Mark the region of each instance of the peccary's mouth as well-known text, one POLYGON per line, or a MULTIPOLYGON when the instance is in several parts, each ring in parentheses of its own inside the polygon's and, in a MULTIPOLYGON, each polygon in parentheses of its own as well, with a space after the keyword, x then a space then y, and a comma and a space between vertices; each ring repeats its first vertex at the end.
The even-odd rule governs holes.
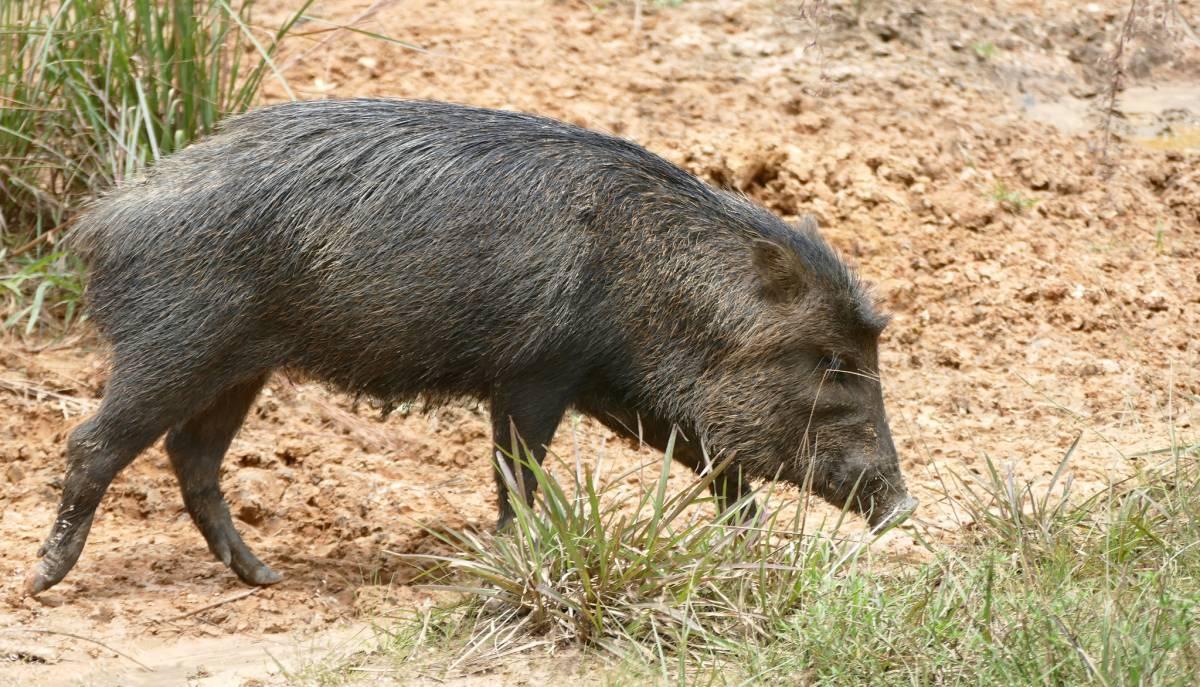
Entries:
POLYGON ((894 501, 891 505, 878 508, 872 511, 868 519, 873 533, 881 533, 907 520, 913 513, 919 504, 918 500, 907 494, 903 494, 894 501))

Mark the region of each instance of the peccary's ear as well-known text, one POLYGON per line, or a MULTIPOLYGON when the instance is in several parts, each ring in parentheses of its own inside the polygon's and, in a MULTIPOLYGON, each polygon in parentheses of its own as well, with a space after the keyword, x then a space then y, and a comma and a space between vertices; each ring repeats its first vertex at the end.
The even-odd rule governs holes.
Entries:
POLYGON ((752 264, 761 282, 764 297, 774 302, 787 302, 795 300, 803 293, 805 286, 805 275, 804 266, 800 258, 793 249, 770 240, 758 239, 752 244, 752 264))

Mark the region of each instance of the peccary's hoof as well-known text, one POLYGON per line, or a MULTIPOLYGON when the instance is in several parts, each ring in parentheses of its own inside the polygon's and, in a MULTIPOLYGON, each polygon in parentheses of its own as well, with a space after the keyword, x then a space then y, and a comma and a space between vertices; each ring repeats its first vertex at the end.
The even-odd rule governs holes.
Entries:
POLYGON ((52 587, 53 583, 48 580, 40 570, 40 565, 34 567, 26 577, 23 584, 23 593, 27 596, 32 597, 52 587))
POLYGON ((222 544, 218 557, 224 560, 227 555, 230 568, 243 583, 254 586, 269 586, 280 582, 283 578, 281 574, 275 572, 241 544, 240 539, 236 539, 238 546, 234 548, 222 544))
POLYGON ((268 586, 276 584, 282 581, 283 576, 264 565, 258 567, 242 578, 245 583, 255 586, 268 586))

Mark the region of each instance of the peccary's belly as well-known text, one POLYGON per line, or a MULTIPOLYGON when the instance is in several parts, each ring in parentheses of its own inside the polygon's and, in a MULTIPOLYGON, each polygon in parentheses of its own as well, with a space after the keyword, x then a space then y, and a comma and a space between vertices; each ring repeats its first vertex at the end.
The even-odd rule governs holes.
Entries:
POLYGON ((495 383, 552 366, 586 366, 590 357, 585 343, 596 338, 580 326, 570 303, 548 307, 531 299, 476 292, 472 290, 448 290, 435 294, 424 290, 416 293, 349 299, 337 307, 292 316, 278 337, 285 353, 281 366, 295 368, 348 391, 385 399, 407 399, 418 395, 487 397, 495 383))

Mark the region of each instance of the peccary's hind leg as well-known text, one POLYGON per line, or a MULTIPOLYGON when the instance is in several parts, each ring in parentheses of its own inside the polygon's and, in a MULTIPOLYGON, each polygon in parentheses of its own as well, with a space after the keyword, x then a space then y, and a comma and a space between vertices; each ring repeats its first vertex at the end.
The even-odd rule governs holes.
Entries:
POLYGON ((104 399, 97 413, 73 430, 68 439, 66 453, 67 468, 58 512, 50 533, 38 554, 41 558, 25 580, 24 589, 27 594, 37 594, 60 582, 75 565, 84 546, 98 506, 115 476, 164 432, 177 417, 185 416, 188 399, 183 385, 150 379, 138 369, 123 370, 118 367, 114 372, 104 399))
POLYGON ((210 550, 218 559, 231 568, 242 581, 252 585, 270 585, 278 582, 283 578, 259 560, 246 545, 234 526, 228 507, 220 490, 219 471, 224 455, 267 378, 263 375, 231 387, 218 396, 208 407, 167 432, 165 445, 172 466, 179 481, 185 505, 193 521, 204 537, 210 550))

